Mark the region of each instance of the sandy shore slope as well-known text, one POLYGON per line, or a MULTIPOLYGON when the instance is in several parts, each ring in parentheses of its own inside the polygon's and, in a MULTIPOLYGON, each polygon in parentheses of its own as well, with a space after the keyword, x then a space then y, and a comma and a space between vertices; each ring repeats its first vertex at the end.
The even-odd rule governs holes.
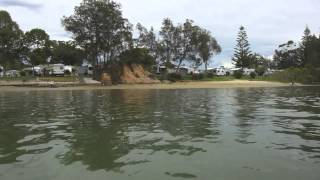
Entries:
MULTIPOLYGON (((211 82, 182 82, 166 84, 148 84, 126 85, 103 86, 96 85, 94 86, 85 86, 63 87, 54 88, 42 87, 14 87, 10 86, 4 87, 0 87, 0 91, 21 91, 44 90, 52 91, 63 90, 96 90, 129 89, 206 89, 229 88, 246 88, 269 87, 288 87, 292 84, 284 83, 272 82, 258 81, 236 80, 234 81, 211 82)), ((300 84, 296 84, 296 86, 301 86, 300 84)))

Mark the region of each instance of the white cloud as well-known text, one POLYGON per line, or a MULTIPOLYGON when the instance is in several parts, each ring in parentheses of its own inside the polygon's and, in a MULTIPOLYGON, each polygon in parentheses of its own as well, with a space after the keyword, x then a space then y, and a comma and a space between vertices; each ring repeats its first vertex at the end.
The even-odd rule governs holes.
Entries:
MULTIPOLYGON (((220 56, 216 57, 212 65, 218 66, 230 62, 238 29, 240 25, 244 25, 247 29, 251 45, 253 50, 266 56, 270 56, 279 44, 291 39, 294 40, 299 40, 307 23, 314 33, 318 33, 320 25, 318 19, 320 16, 320 0, 264 0, 196 0, 116 0, 121 3, 124 15, 133 23, 140 22, 146 26, 154 26, 156 30, 161 27, 161 22, 164 17, 169 17, 176 22, 181 22, 188 18, 195 20, 196 23, 210 30, 216 37, 222 46, 224 51, 220 56)), ((68 35, 61 26, 61 19, 63 15, 71 15, 75 5, 77 5, 83 0, 28 0, 26 4, 21 0, 0 0, 0 8, 9 11, 14 19, 18 22, 23 30, 29 30, 35 27, 43 28, 50 34, 52 39, 67 39, 68 35)))

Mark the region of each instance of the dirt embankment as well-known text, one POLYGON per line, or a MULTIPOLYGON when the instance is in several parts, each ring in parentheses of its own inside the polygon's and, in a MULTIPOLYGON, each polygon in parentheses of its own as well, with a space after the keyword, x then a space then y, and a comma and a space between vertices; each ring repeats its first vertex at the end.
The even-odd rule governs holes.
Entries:
POLYGON ((160 81, 155 79, 152 79, 151 76, 152 74, 144 69, 143 66, 134 64, 132 65, 127 65, 123 66, 122 74, 120 78, 122 84, 155 84, 160 83, 160 81))

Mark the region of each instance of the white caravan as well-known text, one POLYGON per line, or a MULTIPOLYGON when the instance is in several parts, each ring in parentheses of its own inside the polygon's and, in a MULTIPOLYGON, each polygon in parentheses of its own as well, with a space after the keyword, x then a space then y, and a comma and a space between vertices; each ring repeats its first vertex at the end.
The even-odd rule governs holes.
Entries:
POLYGON ((48 69, 46 69, 49 73, 49 75, 56 76, 64 76, 65 72, 65 69, 63 64, 50 64, 48 67, 48 69))

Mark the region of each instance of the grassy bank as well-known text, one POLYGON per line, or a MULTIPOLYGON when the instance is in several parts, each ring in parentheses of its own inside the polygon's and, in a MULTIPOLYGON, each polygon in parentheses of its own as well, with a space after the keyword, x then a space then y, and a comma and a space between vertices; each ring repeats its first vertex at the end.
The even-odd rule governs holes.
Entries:
POLYGON ((254 80, 265 81, 270 81, 277 82, 290 83, 292 82, 306 84, 319 84, 320 82, 320 71, 319 69, 301 68, 291 68, 289 69, 277 72, 269 76, 264 76, 258 77, 254 80))
POLYGON ((26 82, 31 81, 35 81, 52 82, 50 81, 59 82, 77 82, 78 80, 78 78, 73 76, 65 76, 63 77, 4 77, 0 78, 0 81, 4 81, 11 82, 19 81, 26 82))

